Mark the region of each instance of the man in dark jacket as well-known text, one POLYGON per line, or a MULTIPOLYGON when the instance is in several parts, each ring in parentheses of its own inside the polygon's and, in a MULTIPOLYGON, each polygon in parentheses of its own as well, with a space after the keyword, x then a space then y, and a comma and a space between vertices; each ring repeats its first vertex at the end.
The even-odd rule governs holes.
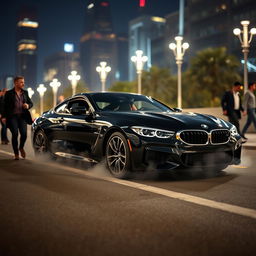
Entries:
POLYGON ((241 99, 239 92, 241 91, 243 87, 241 83, 237 82, 235 82, 233 86, 232 90, 228 91, 225 92, 222 98, 221 105, 222 105, 223 113, 224 115, 228 116, 229 122, 230 122, 235 125, 239 134, 240 134, 239 119, 241 119, 241 111, 243 111, 241 99))
POLYGON ((32 122, 31 116, 28 110, 34 105, 28 95, 27 91, 23 89, 25 84, 24 77, 20 76, 14 77, 14 88, 6 92, 4 100, 4 105, 2 117, 2 120, 7 126, 10 130, 12 134, 12 145, 14 153, 14 159, 19 161, 19 150, 22 157, 25 158, 26 154, 24 150, 24 147, 27 136, 27 124, 31 124, 32 122), (20 131, 20 143, 18 148, 18 134, 20 131))

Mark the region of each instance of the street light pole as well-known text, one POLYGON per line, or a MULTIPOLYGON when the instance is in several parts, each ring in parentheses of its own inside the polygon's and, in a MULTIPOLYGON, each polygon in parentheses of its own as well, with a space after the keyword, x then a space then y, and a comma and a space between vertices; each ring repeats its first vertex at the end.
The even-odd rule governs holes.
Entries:
POLYGON ((97 65, 96 70, 99 74, 102 86, 101 92, 102 91, 103 93, 106 89, 106 79, 108 74, 111 70, 111 67, 109 66, 107 66, 107 62, 100 62, 100 66, 98 66, 97 65))
POLYGON ((45 93, 47 89, 44 85, 45 84, 39 84, 38 88, 37 89, 38 92, 40 96, 40 114, 44 113, 43 112, 43 101, 44 93, 45 93))
POLYGON ((76 90, 77 84, 80 79, 80 75, 77 74, 77 71, 73 70, 72 72, 71 70, 71 73, 68 77, 68 78, 71 82, 72 88, 72 95, 75 95, 76 94, 76 90))
POLYGON ((177 71, 177 81, 178 79, 177 88, 177 104, 178 108, 181 108, 182 106, 182 69, 183 57, 185 53, 185 51, 189 48, 189 44, 185 42, 183 43, 182 44, 183 38, 182 36, 177 36, 175 37, 176 45, 175 43, 171 43, 170 42, 169 47, 173 52, 176 58, 176 62, 178 70, 177 71))
POLYGON ((131 61, 135 63, 137 73, 138 81, 138 94, 141 94, 142 92, 142 85, 141 80, 142 76, 142 72, 144 64, 148 59, 148 57, 147 56, 143 56, 143 52, 142 50, 138 50, 134 53, 136 53, 136 56, 132 56, 131 59, 131 61))
POLYGON ((239 28, 235 28, 233 31, 234 35, 238 36, 239 39, 241 43, 242 51, 244 55, 244 94, 248 89, 248 68, 247 66, 250 43, 252 40, 253 35, 255 35, 256 33, 256 28, 251 28, 250 32, 248 28, 249 27, 250 21, 246 20, 240 22, 243 28, 242 32, 239 28), (241 32, 243 36, 242 38, 241 36, 241 32))
POLYGON ((54 78, 50 84, 51 88, 52 86, 53 94, 53 107, 56 106, 57 102, 57 94, 58 88, 59 88, 61 84, 58 80, 59 79, 54 78))

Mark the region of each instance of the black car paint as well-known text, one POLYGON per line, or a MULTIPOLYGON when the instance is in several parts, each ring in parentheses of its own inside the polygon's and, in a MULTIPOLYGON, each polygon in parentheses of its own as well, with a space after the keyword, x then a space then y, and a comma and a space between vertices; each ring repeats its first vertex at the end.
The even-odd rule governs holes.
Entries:
MULTIPOLYGON (((202 130, 202 123, 208 127, 205 131, 209 132, 214 129, 230 129, 232 125, 227 122, 220 123, 220 120, 212 116, 192 113, 176 112, 172 111, 168 112, 135 111, 127 112, 100 111, 92 98, 95 93, 83 93, 67 100, 75 98, 84 98, 90 107, 90 113, 83 115, 57 114, 54 109, 45 113, 34 122, 32 126, 32 138, 38 130, 43 130, 50 144, 51 151, 56 152, 52 141, 56 141, 57 150, 63 150, 72 153, 85 156, 98 162, 104 157, 106 144, 108 139, 112 133, 118 131, 124 135, 131 145, 130 151, 133 170, 144 170, 153 162, 156 168, 163 169, 171 169, 181 165, 185 165, 181 158, 187 154, 203 154, 211 153, 226 152, 231 155, 231 160, 228 164, 234 163, 234 159, 239 160, 241 155, 241 137, 238 135, 230 138, 229 142, 221 145, 212 145, 210 144, 201 146, 195 145, 188 145, 175 137, 168 138, 144 137, 137 134, 130 128, 133 126, 141 126, 150 127, 158 129, 171 130, 175 132, 186 130, 202 130)), ((116 95, 128 96, 132 94, 120 93, 104 93, 109 96, 116 95)))

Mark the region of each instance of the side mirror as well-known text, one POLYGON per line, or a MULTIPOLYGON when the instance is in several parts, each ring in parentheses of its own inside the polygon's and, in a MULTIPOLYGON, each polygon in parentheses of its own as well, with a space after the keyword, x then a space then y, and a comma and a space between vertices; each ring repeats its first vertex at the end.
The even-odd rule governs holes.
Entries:
POLYGON ((70 113, 73 115, 87 115, 88 113, 88 111, 83 107, 73 107, 70 109, 70 113))
POLYGON ((180 108, 174 108, 172 109, 176 112, 182 112, 182 109, 180 108))

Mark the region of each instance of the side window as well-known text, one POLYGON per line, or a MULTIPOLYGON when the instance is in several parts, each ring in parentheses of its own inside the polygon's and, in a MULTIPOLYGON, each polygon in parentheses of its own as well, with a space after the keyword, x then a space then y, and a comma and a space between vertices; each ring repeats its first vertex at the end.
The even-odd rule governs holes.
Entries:
POLYGON ((65 113, 69 113, 69 112, 67 108, 68 103, 66 102, 58 106, 55 110, 55 112, 61 114, 65 113))
POLYGON ((67 107, 67 108, 70 113, 71 108, 82 108, 80 109, 84 108, 85 110, 89 110, 89 108, 88 103, 84 100, 79 99, 77 100, 70 101, 67 107))

